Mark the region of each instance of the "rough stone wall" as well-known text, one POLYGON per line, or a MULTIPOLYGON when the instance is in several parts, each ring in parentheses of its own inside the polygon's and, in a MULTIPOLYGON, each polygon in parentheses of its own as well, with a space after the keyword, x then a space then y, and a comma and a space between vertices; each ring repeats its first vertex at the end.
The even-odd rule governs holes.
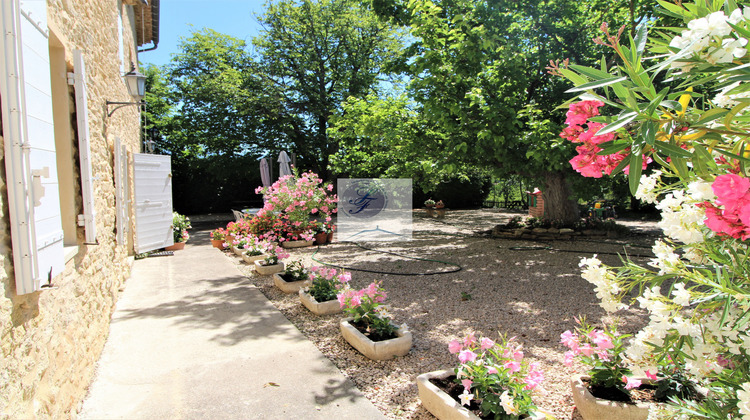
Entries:
MULTIPOLYGON (((112 147, 119 136, 130 152, 139 152, 139 115, 136 107, 125 107, 107 119, 105 101, 132 101, 120 75, 117 0, 48 0, 48 26, 64 44, 68 69, 72 71, 72 51, 76 48, 83 50, 86 64, 88 93, 88 109, 93 171, 98 245, 84 245, 82 227, 78 231, 78 254, 67 263, 64 273, 53 280, 55 289, 20 296, 16 296, 10 235, 4 158, 0 163, 0 418, 74 418, 94 373, 95 365, 107 337, 109 322, 119 293, 130 273, 130 261, 127 247, 115 244, 115 194, 112 147)), ((127 13, 123 13, 125 59, 138 63, 127 13)), ((77 205, 81 209, 80 187, 76 187, 77 205)), ((71 130, 76 121, 71 117, 71 130)), ((4 150, 0 146, 0 160, 4 150)))

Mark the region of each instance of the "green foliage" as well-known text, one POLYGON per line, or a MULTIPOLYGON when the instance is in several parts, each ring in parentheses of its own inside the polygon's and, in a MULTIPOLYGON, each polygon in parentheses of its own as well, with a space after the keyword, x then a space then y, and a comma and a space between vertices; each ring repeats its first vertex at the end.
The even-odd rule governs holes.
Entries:
POLYGON ((176 212, 173 212, 173 221, 172 225, 173 229, 173 238, 175 243, 185 242, 189 239, 189 235, 187 230, 192 228, 189 218, 176 212))
POLYGON ((290 278, 285 280, 289 281, 300 281, 308 279, 308 272, 300 260, 297 260, 286 263, 285 268, 284 274, 290 278))

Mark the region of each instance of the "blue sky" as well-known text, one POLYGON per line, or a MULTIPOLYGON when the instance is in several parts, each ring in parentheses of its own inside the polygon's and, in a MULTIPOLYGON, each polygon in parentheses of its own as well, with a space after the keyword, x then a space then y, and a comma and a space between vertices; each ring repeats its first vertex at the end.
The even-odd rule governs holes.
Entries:
POLYGON ((159 65, 163 65, 169 62, 171 55, 178 52, 178 47, 181 37, 189 37, 191 32, 199 30, 205 27, 249 42, 258 34, 260 27, 255 16, 261 14, 264 9, 264 0, 160 0, 160 25, 159 34, 160 40, 157 49, 139 54, 139 59, 142 64, 149 63, 159 65))

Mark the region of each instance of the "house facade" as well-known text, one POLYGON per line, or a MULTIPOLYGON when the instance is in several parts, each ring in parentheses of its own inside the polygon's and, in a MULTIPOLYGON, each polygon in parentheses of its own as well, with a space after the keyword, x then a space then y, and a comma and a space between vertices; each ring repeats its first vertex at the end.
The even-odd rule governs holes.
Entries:
POLYGON ((0 100, 2 107, 0 186, 0 418, 73 418, 84 397, 108 333, 109 323, 118 295, 130 273, 134 250, 137 208, 132 186, 134 180, 133 155, 142 152, 140 106, 121 104, 139 101, 123 76, 137 70, 139 52, 157 47, 159 0, 1 0, 0 5, 0 38, 0 100))

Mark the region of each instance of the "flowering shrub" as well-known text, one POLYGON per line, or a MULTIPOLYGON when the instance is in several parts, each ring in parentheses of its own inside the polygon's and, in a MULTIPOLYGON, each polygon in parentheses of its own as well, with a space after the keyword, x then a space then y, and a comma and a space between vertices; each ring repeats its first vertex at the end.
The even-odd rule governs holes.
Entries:
POLYGON ((322 214, 327 222, 331 221, 331 214, 336 213, 337 196, 329 194, 333 189, 332 184, 323 184, 321 179, 313 172, 306 172, 299 176, 295 167, 294 175, 283 176, 271 186, 266 188, 258 187, 255 192, 265 196, 266 202, 263 208, 258 214, 262 216, 269 212, 278 212, 278 217, 286 221, 290 228, 300 230, 306 230, 311 214, 322 214))
MULTIPOLYGON (((709 387, 707 400, 698 404, 678 395, 671 410, 690 417, 727 418, 750 417, 750 336, 746 324, 750 307, 750 272, 748 241, 750 237, 750 182, 748 176, 750 121, 747 109, 749 95, 747 40, 750 35, 750 9, 731 2, 701 2, 673 4, 660 1, 666 13, 687 23, 685 27, 666 29, 647 46, 647 25, 640 25, 635 38, 621 44, 622 31, 614 35, 603 25, 604 38, 595 41, 612 49, 621 63, 613 68, 594 69, 581 66, 552 64, 552 73, 566 77, 577 86, 570 91, 583 93, 581 99, 607 104, 606 112, 591 117, 593 111, 579 112, 589 121, 605 124, 595 135, 611 135, 611 141, 596 144, 603 156, 621 152, 627 155, 610 173, 614 174, 630 163, 629 188, 640 200, 656 204, 663 217, 659 223, 666 237, 653 245, 654 258, 644 267, 626 259, 621 267, 607 267, 594 257, 582 260, 584 278, 593 283, 604 310, 615 311, 636 303, 649 313, 649 324, 635 335, 625 351, 635 370, 654 372, 669 365, 682 367, 684 375, 709 387), (659 168, 643 176, 641 161, 651 157, 659 168)), ((571 137, 581 139, 575 129, 569 129, 571 137)))
POLYGON ((460 362, 459 366, 455 369, 456 381, 465 388, 460 398, 463 405, 469 405, 472 400, 478 403, 484 416, 494 414, 495 418, 515 418, 532 415, 538 409, 532 400, 532 392, 541 389, 540 385, 544 378, 537 362, 529 362, 524 356, 521 345, 512 338, 507 340, 503 336, 498 343, 486 337, 478 338, 472 333, 460 341, 454 340, 449 345, 449 351, 457 356, 460 362))
POLYGON ((210 235, 212 240, 220 240, 224 241, 226 238, 227 234, 227 230, 223 228, 218 228, 214 230, 210 233, 210 235))
POLYGON ((353 319, 353 324, 362 326, 365 331, 365 335, 369 336, 371 340, 378 341, 391 338, 395 335, 396 327, 391 320, 391 316, 388 312, 381 304, 386 298, 386 292, 377 282, 373 282, 365 288, 357 291, 350 288, 346 288, 336 296, 341 306, 353 319))
POLYGON ((311 266, 309 276, 311 283, 309 290, 309 294, 318 302, 324 302, 333 300, 337 298, 338 293, 346 287, 351 279, 351 273, 342 271, 340 273, 335 269, 315 266, 311 266))
POLYGON ((248 221, 244 220, 241 220, 236 222, 230 222, 227 224, 226 231, 227 235, 233 235, 237 237, 242 237, 246 236, 250 234, 249 225, 248 221))
POLYGON ((273 265, 277 264, 282 260, 287 258, 291 255, 282 248, 272 243, 266 242, 266 248, 265 252, 266 256, 263 261, 264 261, 266 265, 273 265))
POLYGON ((185 242, 190 238, 189 234, 187 230, 192 228, 189 218, 176 212, 173 212, 173 238, 175 243, 185 242))
POLYGON ((268 247, 268 243, 250 234, 246 239, 245 243, 243 247, 245 250, 245 254, 249 256, 257 256, 263 254, 268 247))
POLYGON ((596 329, 579 320, 580 327, 577 327, 575 332, 567 331, 561 334, 561 342, 570 349, 565 354, 565 364, 570 367, 575 357, 582 363, 589 366, 590 388, 600 387, 605 388, 615 388, 626 394, 628 390, 639 387, 642 383, 631 376, 631 372, 623 358, 625 349, 622 339, 628 336, 618 335, 615 328, 610 329, 606 327, 602 330, 596 329))

